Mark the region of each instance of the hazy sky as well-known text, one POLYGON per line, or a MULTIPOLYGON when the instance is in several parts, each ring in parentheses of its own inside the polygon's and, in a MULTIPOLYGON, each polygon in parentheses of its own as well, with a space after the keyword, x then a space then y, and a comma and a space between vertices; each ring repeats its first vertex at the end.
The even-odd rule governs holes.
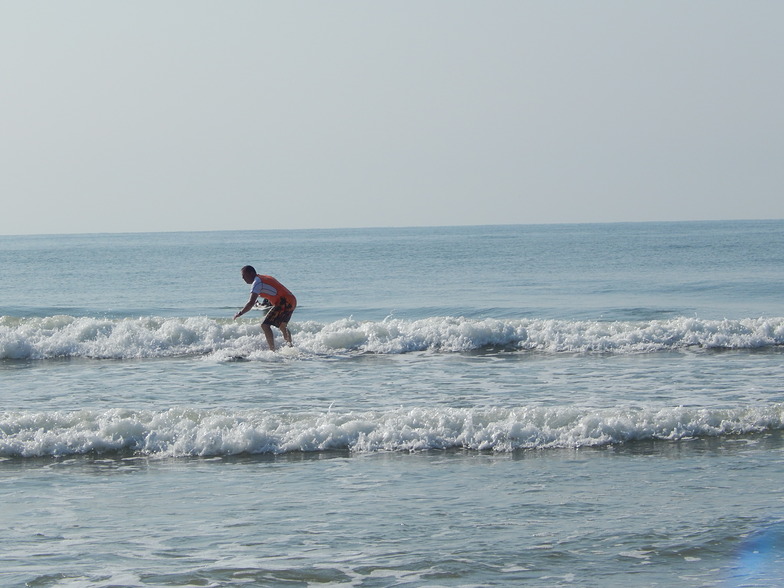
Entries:
POLYGON ((53 2, 0 0, 0 234, 539 223, 758 218, 784 218, 784 1, 457 1, 108 1, 53 2))

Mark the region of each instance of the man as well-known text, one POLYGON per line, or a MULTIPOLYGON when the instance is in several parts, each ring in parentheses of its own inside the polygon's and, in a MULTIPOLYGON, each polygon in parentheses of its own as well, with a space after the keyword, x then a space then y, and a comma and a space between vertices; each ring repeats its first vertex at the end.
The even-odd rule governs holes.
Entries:
POLYGON ((274 306, 267 314, 261 326, 270 350, 275 351, 275 344, 271 326, 277 327, 281 332, 287 344, 292 347, 291 335, 287 327, 288 323, 297 304, 296 299, 292 293, 273 277, 266 275, 257 274, 254 266, 246 265, 241 270, 243 280, 248 284, 252 284, 250 299, 244 307, 233 316, 235 320, 253 308, 260 296, 265 300, 265 304, 274 306))

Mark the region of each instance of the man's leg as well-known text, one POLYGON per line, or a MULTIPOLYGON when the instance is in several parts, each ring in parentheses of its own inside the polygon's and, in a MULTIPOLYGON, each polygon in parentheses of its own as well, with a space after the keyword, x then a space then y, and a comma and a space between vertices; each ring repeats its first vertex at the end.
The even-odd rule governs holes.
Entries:
POLYGON ((268 346, 271 351, 275 351, 274 335, 270 326, 266 323, 262 323, 261 328, 266 338, 268 346))
POLYGON ((287 323, 281 323, 279 327, 284 339, 289 346, 293 346, 291 334, 287 327, 287 323))

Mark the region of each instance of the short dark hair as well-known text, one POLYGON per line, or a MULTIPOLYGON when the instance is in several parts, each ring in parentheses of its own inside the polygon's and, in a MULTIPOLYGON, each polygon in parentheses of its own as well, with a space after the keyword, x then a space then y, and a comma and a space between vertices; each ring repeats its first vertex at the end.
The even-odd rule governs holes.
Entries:
POLYGON ((247 273, 251 273, 254 275, 258 274, 257 273, 254 267, 250 265, 246 265, 241 268, 242 275, 243 274, 247 273))

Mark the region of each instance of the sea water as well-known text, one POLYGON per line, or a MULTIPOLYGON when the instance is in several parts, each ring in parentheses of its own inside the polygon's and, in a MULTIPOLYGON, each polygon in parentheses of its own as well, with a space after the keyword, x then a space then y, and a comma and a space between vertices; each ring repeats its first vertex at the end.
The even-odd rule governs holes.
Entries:
POLYGON ((630 586, 772 586, 784 583, 784 221, 711 222, 0 237, 0 585, 5 586, 630 586), (239 273, 245 263, 278 277, 300 301, 290 325, 295 347, 269 352, 259 327, 260 311, 231 320, 250 294, 239 273))

